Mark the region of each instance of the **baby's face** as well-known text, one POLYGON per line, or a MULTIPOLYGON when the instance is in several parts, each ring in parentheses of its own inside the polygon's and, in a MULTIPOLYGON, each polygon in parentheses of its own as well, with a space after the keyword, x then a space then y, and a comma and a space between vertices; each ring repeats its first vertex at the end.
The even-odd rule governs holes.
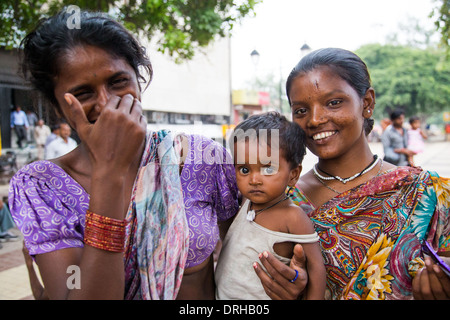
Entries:
POLYGON ((282 156, 282 152, 279 152, 278 148, 272 148, 264 144, 259 143, 253 139, 249 141, 238 141, 234 146, 234 161, 238 188, 241 192, 243 196, 255 203, 267 203, 284 193, 291 179, 291 170, 290 165, 286 159, 282 156))

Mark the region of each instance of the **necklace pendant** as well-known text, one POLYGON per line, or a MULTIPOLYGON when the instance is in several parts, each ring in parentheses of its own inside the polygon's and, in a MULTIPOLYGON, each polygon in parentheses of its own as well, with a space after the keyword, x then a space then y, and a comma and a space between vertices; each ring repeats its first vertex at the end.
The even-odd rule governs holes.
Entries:
POLYGON ((254 210, 251 210, 247 212, 247 217, 245 218, 249 221, 254 221, 255 215, 256 215, 254 210))
POLYGON ((342 183, 345 184, 349 181, 348 179, 344 179, 338 176, 336 176, 334 177, 342 183))

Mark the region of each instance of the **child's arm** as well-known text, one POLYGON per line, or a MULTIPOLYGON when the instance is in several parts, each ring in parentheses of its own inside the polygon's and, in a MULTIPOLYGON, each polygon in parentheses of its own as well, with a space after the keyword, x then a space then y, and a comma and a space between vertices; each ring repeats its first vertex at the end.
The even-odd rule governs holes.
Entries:
MULTIPOLYGON (((320 247, 318 242, 315 243, 301 244, 306 256, 306 267, 309 280, 304 297, 308 300, 319 300, 324 299, 326 283, 326 272, 320 247)), ((301 208, 296 207, 297 213, 295 216, 295 221, 292 221, 292 224, 289 224, 289 233, 294 234, 311 234, 315 232, 315 230, 311 221, 301 208)))
POLYGON ((420 133, 423 139, 427 140, 427 138, 428 138, 426 133, 421 129, 419 129, 420 131, 420 133))

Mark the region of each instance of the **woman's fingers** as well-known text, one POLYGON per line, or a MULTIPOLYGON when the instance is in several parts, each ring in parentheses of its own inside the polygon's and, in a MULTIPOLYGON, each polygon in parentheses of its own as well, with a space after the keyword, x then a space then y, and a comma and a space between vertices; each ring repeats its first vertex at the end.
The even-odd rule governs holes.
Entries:
POLYGON ((260 279, 263 286, 267 294, 273 299, 297 299, 304 290, 307 284, 308 280, 307 274, 305 269, 306 259, 303 251, 301 245, 294 247, 294 255, 289 266, 287 266, 276 258, 270 253, 266 252, 260 255, 260 260, 267 273, 263 270, 259 264, 255 263, 254 265, 255 271, 260 279))
POLYGON ((267 295, 273 300, 282 300, 282 298, 277 294, 273 291, 273 287, 272 283, 273 281, 269 276, 263 269, 259 263, 255 262, 254 262, 253 266, 255 271, 257 275, 260 279, 262 285, 267 295))
POLYGON ((430 289, 432 294, 435 299, 441 300, 450 299, 450 280, 448 276, 444 273, 438 265, 433 263, 431 259, 427 257, 425 260, 427 273, 428 275, 430 289))
POLYGON ((437 264, 433 264, 433 262, 427 257, 425 260, 426 267, 422 268, 417 274, 413 280, 413 295, 416 300, 432 300, 436 299, 441 300, 450 299, 450 280, 448 276, 443 272, 437 264))
POLYGON ((71 124, 78 134, 82 134, 82 132, 85 127, 85 126, 89 125, 89 122, 86 116, 80 103, 76 97, 69 93, 66 93, 64 96, 65 101, 66 101, 70 108, 69 107, 70 113, 70 120, 71 124))

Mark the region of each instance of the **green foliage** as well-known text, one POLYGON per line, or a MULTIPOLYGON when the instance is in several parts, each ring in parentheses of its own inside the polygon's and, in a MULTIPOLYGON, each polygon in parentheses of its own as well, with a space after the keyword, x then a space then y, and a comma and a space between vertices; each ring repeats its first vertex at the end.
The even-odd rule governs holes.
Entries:
POLYGON ((447 59, 450 55, 450 0, 434 0, 437 4, 433 11, 429 16, 434 19, 436 28, 441 34, 441 45, 446 49, 447 55, 447 59))
POLYGON ((114 0, 51 0, 47 1, 37 0, 1 0, 0 5, 0 45, 9 48, 16 48, 25 34, 31 30, 40 18, 52 15, 68 5, 76 5, 82 9, 86 9, 107 12, 120 21, 130 30, 136 34, 143 35, 150 40, 156 36, 158 40, 158 49, 162 52, 167 53, 177 61, 193 58, 196 49, 207 46, 217 36, 223 37, 232 30, 234 24, 239 22, 243 18, 254 13, 254 8, 261 0, 114 0))
POLYGON ((429 48, 425 50, 412 47, 374 44, 364 46, 357 50, 357 54, 365 61, 371 74, 372 84, 376 93, 376 99, 375 118, 380 119, 386 117, 388 109, 403 108, 407 116, 418 115, 424 116, 450 109, 450 62, 444 58, 445 54, 441 51, 429 48))

